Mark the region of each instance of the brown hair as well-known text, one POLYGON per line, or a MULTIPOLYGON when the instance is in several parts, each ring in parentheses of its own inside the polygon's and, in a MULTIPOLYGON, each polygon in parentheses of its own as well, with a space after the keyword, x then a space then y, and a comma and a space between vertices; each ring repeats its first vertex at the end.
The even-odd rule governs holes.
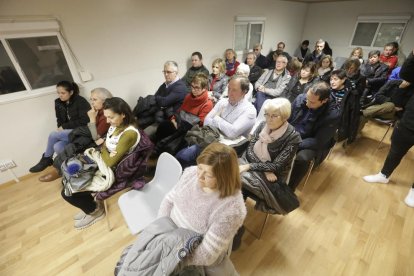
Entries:
POLYGON ((199 84, 201 87, 201 89, 207 89, 208 87, 208 80, 207 76, 203 73, 197 73, 193 78, 191 82, 193 84, 199 84))
POLYGON ((197 158, 197 164, 202 164, 212 166, 212 171, 214 175, 217 180, 217 189, 220 193, 220 197, 223 198, 235 194, 237 190, 241 189, 240 173, 239 168, 237 154, 233 148, 223 144, 215 142, 211 144, 205 148, 197 158))

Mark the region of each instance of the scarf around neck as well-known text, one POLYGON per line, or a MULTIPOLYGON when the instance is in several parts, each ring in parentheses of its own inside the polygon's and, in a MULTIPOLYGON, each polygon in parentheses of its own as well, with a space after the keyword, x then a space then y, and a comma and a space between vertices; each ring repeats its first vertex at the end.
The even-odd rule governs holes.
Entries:
POLYGON ((284 124, 277 129, 272 131, 269 129, 267 123, 265 125, 261 132, 260 132, 258 141, 255 144, 253 150, 259 159, 263 162, 271 161, 271 158, 268 149, 268 144, 273 142, 277 140, 284 135, 287 130, 288 126, 288 122, 285 122, 284 124))

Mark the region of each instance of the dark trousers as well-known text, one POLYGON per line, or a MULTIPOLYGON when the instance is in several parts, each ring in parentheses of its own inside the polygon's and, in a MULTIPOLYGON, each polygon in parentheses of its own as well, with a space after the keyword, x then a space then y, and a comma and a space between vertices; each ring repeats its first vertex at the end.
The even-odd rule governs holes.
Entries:
POLYGON ((83 212, 87 214, 91 214, 97 207, 96 203, 90 192, 84 192, 74 193, 70 196, 66 196, 64 192, 64 189, 62 189, 61 194, 64 200, 71 204, 72 205, 82 210, 83 212))
POLYGON ((391 138, 391 147, 386 159, 383 167, 381 171, 388 178, 399 164, 402 159, 414 144, 414 131, 408 129, 400 123, 395 128, 391 138))
POLYGON ((317 152, 313 150, 308 149, 304 149, 297 152, 293 167, 293 168, 288 186, 294 191, 300 183, 303 178, 306 174, 309 168, 311 161, 316 158, 317 152))

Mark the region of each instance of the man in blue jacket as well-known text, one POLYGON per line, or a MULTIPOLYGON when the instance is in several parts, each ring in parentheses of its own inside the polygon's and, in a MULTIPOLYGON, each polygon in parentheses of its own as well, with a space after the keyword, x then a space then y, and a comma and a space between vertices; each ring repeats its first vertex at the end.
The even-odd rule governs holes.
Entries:
POLYGON ((315 160, 315 164, 318 165, 323 161, 330 149, 334 144, 334 136, 338 127, 340 116, 340 110, 336 107, 333 99, 331 99, 329 87, 325 82, 317 82, 311 86, 307 92, 300 95, 296 98, 292 105, 292 113, 289 122, 300 133, 302 140, 299 146, 289 184, 292 190, 295 190, 306 173, 312 160, 315 160))

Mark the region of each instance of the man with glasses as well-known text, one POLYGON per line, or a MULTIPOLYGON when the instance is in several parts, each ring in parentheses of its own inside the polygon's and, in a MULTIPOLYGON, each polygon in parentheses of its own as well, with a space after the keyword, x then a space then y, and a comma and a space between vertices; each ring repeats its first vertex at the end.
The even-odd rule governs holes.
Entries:
POLYGON ((302 140, 299 146, 291 176, 289 186, 294 191, 308 170, 311 161, 314 160, 317 167, 323 161, 330 149, 334 144, 334 136, 338 127, 340 116, 340 110, 335 106, 335 102, 331 97, 329 87, 326 83, 321 81, 311 86, 307 92, 299 95, 292 104, 292 109, 291 116, 288 121, 300 133, 302 140))
MULTIPOLYGON (((263 55, 261 54, 262 46, 261 44, 256 44, 253 49, 255 56, 256 54, 256 58, 255 65, 256 65, 263 69, 268 68, 268 62, 267 58, 263 55)), ((245 62, 247 65, 247 60, 245 62)))
POLYGON ((169 118, 178 110, 187 94, 187 88, 183 80, 178 77, 178 64, 174 61, 167 61, 164 65, 164 70, 161 72, 164 74, 165 82, 159 87, 154 96, 155 100, 155 107, 151 109, 150 120, 145 119, 138 115, 138 120, 139 126, 145 129, 146 134, 153 138, 154 135, 159 123, 169 118), (146 125, 142 124, 145 120, 146 125))
POLYGON ((286 57, 282 55, 277 57, 275 64, 275 68, 273 70, 269 70, 261 75, 261 77, 257 80, 255 84, 256 94, 256 99, 255 103, 257 111, 259 112, 265 100, 268 99, 279 97, 282 93, 289 82, 291 78, 289 73, 286 68, 288 61, 286 57))

